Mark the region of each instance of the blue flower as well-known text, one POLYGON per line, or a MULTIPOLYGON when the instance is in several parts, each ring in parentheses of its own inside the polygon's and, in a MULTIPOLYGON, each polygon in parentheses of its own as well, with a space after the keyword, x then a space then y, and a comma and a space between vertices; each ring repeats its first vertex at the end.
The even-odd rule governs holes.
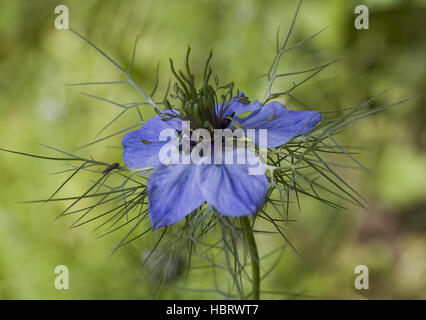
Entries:
MULTIPOLYGON (((204 163, 174 164, 167 165, 160 162, 159 157, 160 149, 169 142, 159 140, 160 132, 164 129, 172 129, 180 132, 182 125, 182 120, 177 117, 166 119, 167 115, 156 115, 144 124, 140 129, 127 133, 123 138, 123 159, 129 169, 153 168, 147 182, 150 221, 153 229, 174 224, 179 221, 206 202, 222 215, 232 217, 245 216, 253 214, 263 206, 268 188, 268 180, 266 174, 256 175, 251 175, 247 172, 251 164, 260 162, 255 154, 247 150, 244 164, 208 164, 204 163)), ((294 111, 288 110, 281 104, 277 102, 271 102, 264 106, 257 101, 250 104, 244 104, 236 99, 229 102, 225 108, 221 105, 216 105, 216 114, 220 114, 220 128, 234 128, 239 127, 245 130, 250 129, 267 129, 267 148, 273 148, 283 145, 293 138, 308 132, 321 120, 321 115, 314 111, 294 111)), ((234 153, 234 160, 237 149, 223 151, 234 153)))

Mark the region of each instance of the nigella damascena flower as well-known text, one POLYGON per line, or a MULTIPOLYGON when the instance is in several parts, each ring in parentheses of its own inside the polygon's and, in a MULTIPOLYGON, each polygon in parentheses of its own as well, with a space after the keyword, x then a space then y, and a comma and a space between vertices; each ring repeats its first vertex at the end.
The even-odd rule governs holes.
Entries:
MULTIPOLYGON (((182 136, 182 121, 191 121, 191 130, 202 127, 208 130, 217 129, 243 129, 246 133, 250 128, 256 131, 266 129, 266 148, 273 148, 281 146, 293 138, 308 132, 320 121, 321 115, 314 111, 288 111, 280 102, 271 102, 263 106, 258 100, 250 104, 232 98, 228 103, 204 105, 196 103, 188 104, 179 112, 171 109, 163 114, 154 116, 138 130, 127 133, 123 138, 122 143, 124 147, 123 159, 129 169, 153 168, 147 182, 150 220, 153 229, 174 224, 179 221, 206 202, 222 215, 232 217, 252 215, 263 205, 268 189, 268 179, 265 173, 253 175, 249 174, 250 164, 260 163, 255 153, 246 149, 244 163, 236 162, 236 155, 233 163, 228 163, 223 160, 220 164, 202 160, 210 159, 211 155, 202 155, 199 162, 167 164, 162 163, 159 158, 160 150, 171 141, 160 141, 161 130, 175 129, 177 133, 173 140, 182 136)), ((237 154, 237 148, 219 150, 219 152, 237 154)), ((174 144, 179 150, 179 141, 174 144)), ((257 135, 254 142, 259 145, 257 135)))

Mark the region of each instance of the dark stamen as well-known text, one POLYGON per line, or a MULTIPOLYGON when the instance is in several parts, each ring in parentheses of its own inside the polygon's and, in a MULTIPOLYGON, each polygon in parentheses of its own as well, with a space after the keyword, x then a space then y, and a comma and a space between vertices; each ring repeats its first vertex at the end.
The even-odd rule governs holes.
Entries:
POLYGON ((219 128, 221 129, 225 129, 229 127, 235 114, 234 111, 232 114, 228 116, 221 120, 220 125, 219 123, 219 128))

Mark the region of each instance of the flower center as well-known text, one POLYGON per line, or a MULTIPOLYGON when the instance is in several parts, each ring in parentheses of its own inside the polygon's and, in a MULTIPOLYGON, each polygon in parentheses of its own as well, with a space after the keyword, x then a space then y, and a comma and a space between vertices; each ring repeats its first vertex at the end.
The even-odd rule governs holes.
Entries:
POLYGON ((177 72, 171 59, 170 61, 171 70, 176 79, 174 86, 174 92, 169 96, 178 102, 173 104, 168 100, 164 103, 170 112, 166 117, 177 117, 185 121, 189 121, 191 130, 202 128, 208 130, 211 134, 216 129, 225 129, 230 127, 234 114, 228 111, 232 103, 238 100, 249 102, 245 96, 240 97, 239 92, 234 93, 234 85, 232 82, 225 85, 220 85, 217 75, 213 73, 210 64, 212 57, 212 51, 210 54, 205 65, 202 80, 197 86, 194 74, 191 71, 189 64, 190 47, 188 49, 185 61, 185 69, 177 72))

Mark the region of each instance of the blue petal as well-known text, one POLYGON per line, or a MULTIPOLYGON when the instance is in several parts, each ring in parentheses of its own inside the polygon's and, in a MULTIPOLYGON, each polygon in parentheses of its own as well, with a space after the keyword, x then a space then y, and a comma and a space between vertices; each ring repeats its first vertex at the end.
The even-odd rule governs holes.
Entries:
MULTIPOLYGON (((258 163, 260 161, 255 155, 248 151, 247 153, 245 164, 200 164, 198 172, 201 190, 207 202, 213 206, 220 214, 233 217, 253 214, 263 205, 268 187, 268 180, 265 174, 255 175, 249 175, 248 170, 250 166, 248 160, 258 163)), ((236 150, 226 152, 234 152, 234 159, 236 159, 236 150)))
POLYGON ((234 113, 236 115, 248 112, 256 111, 260 109, 262 107, 261 103, 257 100, 250 104, 244 104, 238 101, 232 103, 229 108, 227 114, 227 115, 230 114, 234 113))
POLYGON ((144 124, 140 129, 127 133, 122 140, 122 145, 124 146, 123 155, 123 159, 129 169, 134 169, 152 167, 158 164, 159 161, 158 156, 160 150, 168 141, 159 141, 160 132, 164 129, 168 129, 181 130, 181 120, 174 118, 168 121, 163 121, 160 116, 156 115, 144 124))
MULTIPOLYGON (((269 103, 245 118, 238 118, 234 119, 245 129, 267 129, 267 147, 277 147, 286 143, 293 138, 308 132, 321 120, 321 114, 315 111, 299 111, 287 110, 280 102, 271 102, 269 103)), ((256 143, 258 143, 258 134, 256 134, 256 143)))
POLYGON ((149 213, 152 229, 175 224, 201 205, 205 200, 199 186, 197 174, 198 165, 188 165, 182 164, 166 166, 160 163, 152 172, 148 179, 147 185, 148 191, 149 213))
POLYGON ((137 148, 131 147, 125 147, 123 151, 123 160, 129 169, 138 169, 154 167, 159 163, 159 155, 160 149, 164 146, 166 142, 158 142, 156 143, 147 144, 137 148))

